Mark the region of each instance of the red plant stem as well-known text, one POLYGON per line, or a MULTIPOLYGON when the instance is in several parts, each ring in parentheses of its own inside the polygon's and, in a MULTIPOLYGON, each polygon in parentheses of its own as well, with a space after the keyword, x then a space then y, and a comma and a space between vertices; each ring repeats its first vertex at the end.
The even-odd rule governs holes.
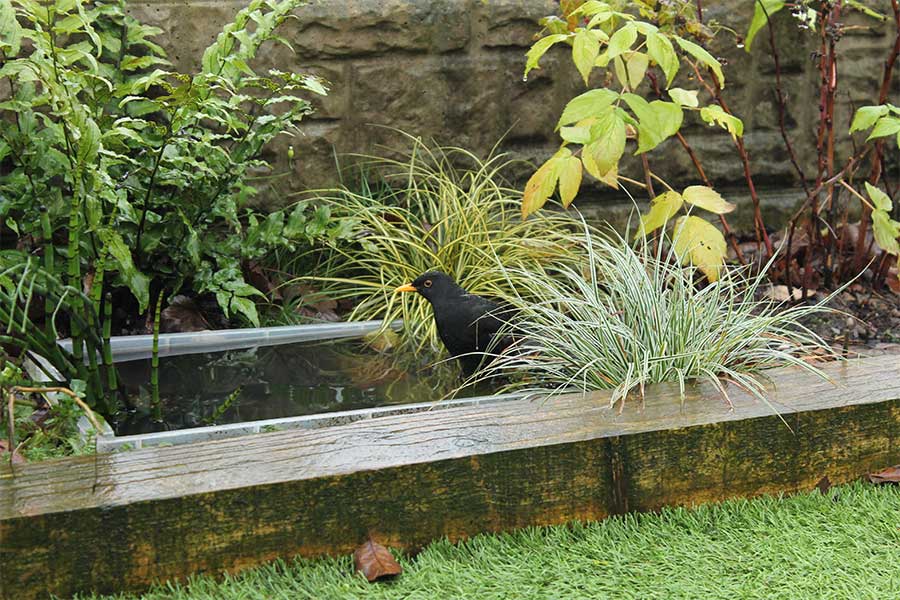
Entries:
MULTIPOLYGON (((713 187, 693 148, 679 131, 675 135, 691 160, 694 167, 706 187, 713 187)), ((724 215, 718 214, 723 231, 731 246, 740 265, 745 265, 746 261, 738 244, 736 235, 730 226, 724 215)), ((662 98, 662 93, 656 76, 652 73, 648 73, 648 78, 651 82, 658 97, 662 98)))
MULTIPOLYGON (((713 187, 692 147, 680 132, 676 133, 677 138, 689 156, 700 178, 707 187, 713 187)), ((728 239, 737 260, 742 265, 746 265, 746 260, 738 244, 736 235, 723 214, 718 215, 726 237, 728 239)))
MULTIPOLYGON (((835 145, 834 116, 835 100, 837 85, 837 58, 836 45, 837 39, 833 34, 829 39, 829 58, 827 88, 827 150, 826 161, 827 175, 830 180, 834 174, 834 157, 835 145)), ((830 260, 826 261, 825 274, 825 285, 830 287, 832 283, 832 270, 835 260, 835 242, 833 235, 829 244, 829 254, 830 260)), ((829 184, 826 189, 826 202, 829 213, 828 221, 832 226, 835 222, 834 184, 829 184)), ((831 22, 837 26, 841 15, 841 1, 839 0, 834 3, 831 15, 831 22)))
MULTIPOLYGON (((896 34, 892 49, 885 61, 884 72, 878 98, 878 104, 886 103, 891 84, 894 67, 900 53, 900 0, 891 0, 896 34)), ((865 240, 867 236, 868 224, 871 217, 871 210, 867 205, 863 205, 856 248, 854 265, 857 272, 863 268, 866 255, 865 240)), ((872 168, 868 180, 870 184, 877 185, 882 175, 883 139, 875 143, 875 155, 872 161, 872 168)))
MULTIPOLYGON (((809 183, 798 159, 792 143, 787 133, 786 124, 786 100, 783 92, 782 75, 780 57, 775 40, 774 29, 769 15, 762 2, 758 3, 766 14, 769 43, 774 64, 776 81, 775 90, 776 99, 778 107, 780 132, 793 167, 797 173, 805 193, 809 197, 809 183)), ((785 262, 785 282, 788 289, 788 295, 792 298, 792 280, 791 275, 792 247, 794 227, 792 226, 788 235, 785 262)))
MULTIPOLYGON (((760 200, 752 176, 749 155, 744 144, 743 136, 731 136, 742 162, 744 175, 754 207, 754 222, 758 244, 764 244, 766 251, 766 261, 773 256, 774 250, 770 239, 765 229, 764 221, 761 213, 760 200)), ((709 74, 713 82, 711 86, 704 78, 695 62, 689 61, 698 79, 712 96, 719 106, 729 115, 733 115, 722 95, 720 86, 715 74, 710 69, 709 74)))
POLYGON ((696 0, 697 14, 697 18, 700 23, 704 22, 703 21, 703 13, 702 0, 696 0))
POLYGON ((649 166, 649 162, 646 153, 641 154, 642 164, 646 187, 650 201, 657 196, 656 195, 652 183, 651 171, 649 166))
POLYGON ((797 173, 805 193, 809 194, 809 184, 802 168, 799 163, 795 150, 786 130, 786 100, 783 92, 782 73, 780 62, 780 57, 775 40, 774 31, 770 20, 768 28, 770 47, 774 63, 776 84, 775 91, 779 112, 779 123, 781 134, 790 158, 792 165, 797 173))

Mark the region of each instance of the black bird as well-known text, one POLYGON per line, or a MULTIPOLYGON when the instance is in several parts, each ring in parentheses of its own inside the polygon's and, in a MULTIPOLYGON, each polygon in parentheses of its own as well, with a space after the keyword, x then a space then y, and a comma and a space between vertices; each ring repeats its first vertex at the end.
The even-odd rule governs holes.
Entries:
POLYGON ((466 376, 472 375, 481 366, 485 358, 484 351, 494 354, 502 352, 513 340, 507 337, 493 341, 498 332, 506 323, 509 313, 493 302, 480 296, 469 293, 455 282, 451 276, 439 271, 429 271, 420 276, 411 283, 396 288, 395 292, 417 292, 426 298, 431 304, 439 336, 450 354, 459 360, 466 376))

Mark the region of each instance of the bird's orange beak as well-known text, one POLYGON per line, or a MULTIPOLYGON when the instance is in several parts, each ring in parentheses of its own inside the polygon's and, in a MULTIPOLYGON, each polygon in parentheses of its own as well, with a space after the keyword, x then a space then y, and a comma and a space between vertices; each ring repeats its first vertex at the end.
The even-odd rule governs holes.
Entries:
POLYGON ((418 290, 411 284, 406 284, 396 288, 393 293, 404 292, 415 292, 418 290))

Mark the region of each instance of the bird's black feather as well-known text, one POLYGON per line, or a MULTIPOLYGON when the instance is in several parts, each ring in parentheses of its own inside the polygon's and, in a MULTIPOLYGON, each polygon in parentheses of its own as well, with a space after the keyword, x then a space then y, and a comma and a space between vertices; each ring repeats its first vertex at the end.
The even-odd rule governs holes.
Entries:
POLYGON ((451 277, 441 272, 427 272, 415 280, 411 285, 431 303, 437 328, 440 338, 451 355, 458 358, 466 375, 470 375, 478 369, 486 359, 485 353, 492 355, 501 352, 512 342, 508 336, 497 339, 498 334, 510 318, 510 309, 501 307, 489 299, 469 293, 455 283, 451 277))

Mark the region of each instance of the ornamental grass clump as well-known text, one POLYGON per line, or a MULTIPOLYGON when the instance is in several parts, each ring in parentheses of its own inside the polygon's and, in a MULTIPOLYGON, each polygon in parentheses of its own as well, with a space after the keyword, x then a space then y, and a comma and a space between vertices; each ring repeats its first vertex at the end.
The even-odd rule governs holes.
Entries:
POLYGON ((377 194, 340 189, 318 195, 330 205, 333 215, 354 219, 352 237, 356 243, 336 246, 325 263, 317 268, 324 276, 313 278, 329 298, 353 298, 358 301, 347 320, 383 319, 386 323, 399 318, 406 322, 401 335, 407 347, 436 353, 442 351, 429 304, 417 294, 394 294, 393 289, 432 269, 445 272, 471 293, 503 301, 520 289, 526 289, 528 279, 550 280, 565 267, 574 269, 585 260, 584 240, 571 216, 547 210, 524 221, 521 217, 521 192, 506 184, 503 173, 512 162, 503 155, 492 155, 483 160, 463 149, 452 147, 431 147, 414 137, 411 150, 399 158, 367 158, 368 172, 379 173, 388 185, 377 194))
POLYGON ((727 382, 764 401, 764 369, 793 364, 824 377, 823 372, 808 361, 812 358, 834 357, 834 352, 821 338, 801 324, 812 313, 830 310, 824 304, 784 307, 759 298, 766 271, 751 276, 746 269, 723 269, 720 280, 702 285, 696 268, 679 266, 678 256, 658 250, 655 254, 644 240, 633 247, 618 234, 587 236, 588 269, 562 265, 557 278, 528 277, 516 268, 508 270, 521 294, 514 302, 517 315, 510 327, 520 339, 492 362, 479 379, 500 376, 511 378, 510 389, 530 391, 563 390, 612 390, 611 404, 655 382, 678 382, 683 396, 686 383, 702 379, 713 384, 728 402, 727 382))

